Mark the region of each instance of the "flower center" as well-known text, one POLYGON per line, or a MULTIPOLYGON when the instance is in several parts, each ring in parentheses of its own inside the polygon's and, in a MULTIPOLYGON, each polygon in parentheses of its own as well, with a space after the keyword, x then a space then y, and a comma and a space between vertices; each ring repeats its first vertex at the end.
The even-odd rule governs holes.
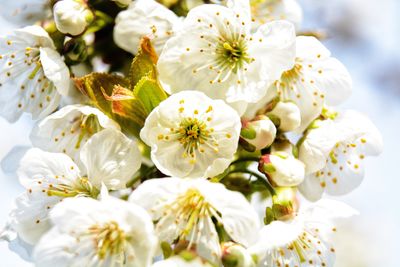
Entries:
POLYGON ((303 68, 301 64, 300 63, 296 63, 294 67, 290 70, 283 72, 282 76, 281 77, 282 82, 289 82, 293 80, 297 79, 301 76, 302 68, 303 68))
POLYGON ((91 227, 89 229, 90 234, 94 235, 95 239, 94 239, 98 257, 103 260, 107 255, 107 254, 112 255, 120 254, 124 252, 125 246, 127 241, 127 237, 125 233, 119 226, 117 222, 112 221, 103 225, 94 225, 91 227))
POLYGON ((222 38, 216 48, 216 52, 219 57, 217 61, 218 65, 223 69, 226 68, 230 68, 235 74, 240 69, 244 68, 245 65, 250 63, 253 61, 250 57, 247 52, 247 46, 246 42, 244 38, 238 37, 233 40, 229 40, 224 38, 222 38))
POLYGON ((79 149, 82 141, 85 136, 89 136, 89 137, 103 129, 99 123, 97 118, 98 117, 93 114, 89 114, 91 115, 83 115, 79 118, 74 119, 78 122, 80 122, 78 126, 77 123, 74 123, 71 129, 71 133, 75 131, 80 129, 79 137, 75 145, 75 149, 79 149))
POLYGON ((184 229, 181 234, 182 239, 183 238, 189 235, 193 231, 197 230, 197 225, 199 221, 203 218, 207 216, 211 216, 213 212, 210 204, 206 202, 204 198, 201 194, 197 189, 189 189, 186 193, 178 197, 175 203, 177 209, 176 215, 177 213, 177 219, 186 222, 186 225, 184 229))
POLYGON ((200 144, 204 144, 208 140, 210 132, 207 128, 206 123, 196 118, 184 118, 181 122, 179 128, 174 131, 177 133, 179 142, 183 145, 187 154, 191 155, 199 148, 200 144))
POLYGON ((74 184, 49 184, 48 186, 47 195, 50 196, 55 196, 63 198, 70 197, 74 197, 78 196, 89 197, 97 198, 99 194, 99 190, 96 188, 92 186, 87 177, 81 177, 76 180, 74 184))

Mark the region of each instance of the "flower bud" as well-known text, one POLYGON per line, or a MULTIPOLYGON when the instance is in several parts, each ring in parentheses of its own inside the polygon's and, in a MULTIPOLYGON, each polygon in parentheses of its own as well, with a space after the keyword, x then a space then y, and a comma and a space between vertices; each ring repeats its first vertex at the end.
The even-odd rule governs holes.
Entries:
POLYGON ((90 9, 88 8, 86 4, 79 0, 61 0, 56 3, 53 8, 54 19, 56 24, 57 29, 61 32, 65 34, 69 34, 75 36, 80 34, 84 32, 86 28, 94 19, 94 15, 90 9))
POLYGON ((279 128, 280 130, 285 132, 290 131, 292 131, 299 127, 301 123, 301 116, 299 108, 293 103, 289 102, 279 102, 270 113, 268 113, 269 116, 276 117, 279 121, 279 128))
POLYGON ((231 242, 227 242, 222 245, 222 258, 223 266, 228 267, 254 267, 256 266, 254 261, 252 257, 248 251, 242 246, 238 244, 231 242))
POLYGON ((286 187, 295 186, 299 184, 304 180, 305 172, 305 166, 302 162, 298 160, 292 155, 286 152, 279 151, 281 152, 275 152, 262 156, 259 163, 259 168, 260 172, 266 174, 271 183, 278 186, 286 187))
POLYGON ((255 120, 248 122, 244 123, 241 132, 241 137, 248 143, 256 149, 253 150, 260 150, 271 145, 275 138, 276 134, 276 130, 275 126, 269 118, 265 116, 258 116, 255 120))

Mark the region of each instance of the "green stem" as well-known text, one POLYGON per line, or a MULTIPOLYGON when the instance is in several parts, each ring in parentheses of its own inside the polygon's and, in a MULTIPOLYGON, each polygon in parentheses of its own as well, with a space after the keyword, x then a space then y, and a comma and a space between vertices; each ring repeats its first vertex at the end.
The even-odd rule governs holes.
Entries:
POLYGON ((228 174, 239 173, 246 173, 251 175, 257 178, 257 180, 258 180, 263 183, 272 196, 275 196, 276 194, 275 190, 274 189, 271 185, 264 177, 257 173, 253 171, 245 169, 237 169, 229 172, 226 176, 230 175, 228 174))

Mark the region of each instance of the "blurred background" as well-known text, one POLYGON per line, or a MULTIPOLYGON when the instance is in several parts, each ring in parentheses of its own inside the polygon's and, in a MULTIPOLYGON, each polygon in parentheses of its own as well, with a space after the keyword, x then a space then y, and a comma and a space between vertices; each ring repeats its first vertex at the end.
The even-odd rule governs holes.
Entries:
MULTIPOLYGON (((381 131, 385 142, 384 152, 380 157, 367 159, 366 176, 363 184, 348 196, 339 198, 360 211, 360 215, 341 227, 336 237, 337 267, 400 267, 396 254, 400 249, 400 197, 400 174, 398 170, 400 166, 400 90, 400 0, 395 0, 299 0, 304 12, 303 31, 316 29, 326 31, 329 37, 323 42, 331 50, 333 55, 346 65, 354 79, 354 90, 352 96, 342 107, 356 109, 368 115, 381 131)), ((17 123, 10 125, 0 117, 0 159, 7 155, 14 146, 29 145, 28 137, 32 126, 30 116, 23 116, 17 123)), ((4 225, 15 197, 23 191, 14 177, 7 175, 0 171, 0 226, 4 225)), ((6 243, 0 241, 0 267, 20 267, 31 266, 9 250, 6 243)), ((0 17, 0 34, 4 34, 14 26, 0 17)), ((1 6, 6 5, 11 1, 0 0, 1 6)))

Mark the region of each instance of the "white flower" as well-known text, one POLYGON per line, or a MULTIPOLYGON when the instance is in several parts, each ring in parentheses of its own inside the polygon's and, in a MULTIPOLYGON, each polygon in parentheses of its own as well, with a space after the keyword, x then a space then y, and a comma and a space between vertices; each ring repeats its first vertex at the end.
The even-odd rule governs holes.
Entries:
POLYGON ((42 267, 62 266, 75 267, 81 266, 90 267, 106 266, 141 267, 150 267, 157 245, 157 239, 154 232, 154 227, 150 217, 142 208, 134 204, 111 197, 108 197, 99 201, 88 198, 80 198, 68 199, 57 205, 50 213, 50 218, 53 226, 49 232, 44 235, 35 248, 34 253, 35 266, 42 267))
POLYGON ((63 0, 56 2, 53 8, 54 19, 57 29, 61 32, 65 34, 76 35, 83 33, 87 26, 91 23, 94 18, 94 14, 92 12, 82 0, 63 0))
POLYGON ((301 116, 299 108, 293 103, 291 102, 285 102, 280 101, 276 105, 272 111, 268 113, 268 115, 272 115, 277 118, 279 119, 279 128, 280 130, 285 132, 290 131, 292 131, 296 129, 300 126, 301 122, 301 116))
POLYGON ((275 221, 268 225, 264 226, 260 232, 258 241, 249 248, 249 252, 258 256, 258 267, 275 267, 288 266, 292 267, 296 266, 303 267, 333 267, 335 259, 335 250, 328 241, 328 235, 337 231, 335 225, 335 219, 343 219, 357 214, 356 211, 343 203, 331 200, 321 200, 299 214, 293 219, 289 221, 275 221))
POLYGON ((119 13, 116 19, 116 24, 114 28, 114 41, 119 47, 131 53, 136 54, 138 51, 139 44, 142 37, 146 36, 150 37, 155 48, 155 49, 159 54, 162 50, 166 41, 173 35, 177 27, 181 21, 171 10, 153 0, 137 0, 131 3, 128 9, 119 13))
POLYGON ((147 118, 144 126, 140 133, 140 137, 145 143, 151 147, 151 156, 152 160, 159 170, 167 175, 185 178, 212 177, 221 173, 227 168, 232 159, 237 148, 241 125, 240 119, 235 110, 220 100, 212 100, 202 93, 195 91, 184 91, 171 96, 154 109, 147 118))
POLYGON ((261 116, 250 122, 244 123, 241 131, 241 135, 244 140, 253 146, 254 146, 255 150, 260 150, 271 145, 276 137, 276 131, 277 131, 275 126, 269 118, 265 116, 261 116))
POLYGON ((365 157, 370 155, 373 156, 381 153, 383 145, 382 138, 379 132, 369 119, 357 112, 353 111, 346 111, 333 120, 326 120, 318 123, 313 129, 309 130, 299 148, 299 159, 306 164, 306 179, 299 187, 301 192, 310 200, 318 200, 324 191, 332 195, 342 195, 348 193, 360 185, 364 176, 363 163, 365 157))
POLYGON ((38 122, 33 129, 30 136, 31 141, 34 146, 49 152, 64 153, 73 159, 76 164, 80 165, 79 153, 82 147, 93 135, 102 130, 107 128, 120 129, 119 125, 106 116, 106 115, 96 108, 82 105, 68 105, 38 122))
POLYGON ((35 148, 29 150, 21 161, 18 175, 21 183, 27 191, 16 200, 17 207, 11 213, 12 226, 22 240, 30 244, 35 244, 39 239, 49 228, 48 212, 58 203, 66 198, 80 196, 97 197, 102 183, 109 189, 116 190, 125 188, 128 181, 140 167, 140 153, 134 142, 130 140, 121 133, 113 129, 105 129, 92 137, 83 147, 81 153, 81 160, 86 169, 80 169, 67 155, 60 153, 51 153, 35 148))
POLYGON ((272 90, 278 94, 282 101, 293 101, 299 108, 301 112, 301 125, 297 131, 302 131, 315 119, 319 116, 325 103, 329 105, 337 105, 343 102, 351 93, 352 83, 351 77, 345 67, 336 59, 331 57, 329 52, 316 38, 300 36, 296 40, 296 63, 293 69, 285 72, 282 76, 269 90, 272 90))
POLYGON ((223 227, 232 240, 245 246, 252 242, 255 237, 254 235, 259 226, 259 219, 256 213, 242 194, 227 190, 222 184, 214 183, 201 179, 162 178, 149 180, 140 185, 131 195, 129 200, 142 206, 149 212, 156 224, 156 231, 159 237, 160 242, 165 241, 171 243, 176 241, 188 245, 186 247, 195 249, 199 255, 213 262, 219 261, 221 254, 221 248, 216 226, 213 219, 222 227, 223 227))
POLYGON ((263 173, 267 174, 270 180, 275 184, 282 187, 292 186, 296 186, 303 182, 305 174, 305 167, 303 163, 295 158, 294 156, 288 153, 283 151, 273 152, 270 154, 265 155, 261 157, 260 169, 263 173))
POLYGON ((174 256, 164 260, 160 261, 153 264, 152 267, 212 267, 212 265, 202 260, 198 257, 196 257, 192 259, 186 259, 180 256, 174 256))
POLYGON ((233 266, 248 267, 254 267, 256 266, 252 256, 245 247, 242 246, 242 245, 231 242, 227 242, 222 245, 223 252, 223 256, 222 257, 224 263, 224 258, 229 260, 227 261, 230 262, 237 262, 235 263, 237 264, 233 266))
POLYGON ((297 30, 299 28, 303 18, 303 13, 301 7, 296 0, 250 0, 252 17, 255 21, 255 25, 261 25, 270 21, 277 20, 285 20, 289 21, 295 25, 297 30))
POLYGON ((210 97, 216 99, 223 99, 235 106, 241 112, 248 102, 255 103, 266 94, 268 86, 275 80, 279 78, 283 71, 291 69, 294 63, 295 43, 295 35, 294 28, 290 23, 283 21, 278 21, 262 25, 255 33, 251 33, 251 20, 248 15, 249 10, 237 8, 233 9, 218 5, 201 5, 191 10, 187 16, 180 31, 168 40, 158 61, 158 67, 160 74, 160 79, 169 93, 173 93, 191 88, 204 92, 210 97))
POLYGON ((11 35, 2 37, 0 44, 0 115, 6 118, 8 121, 13 122, 19 118, 23 112, 31 113, 34 119, 40 118, 44 117, 56 109, 60 101, 60 95, 67 95, 70 84, 70 78, 68 69, 61 57, 56 51, 52 40, 44 29, 38 26, 29 26, 22 29, 15 30, 11 35))

